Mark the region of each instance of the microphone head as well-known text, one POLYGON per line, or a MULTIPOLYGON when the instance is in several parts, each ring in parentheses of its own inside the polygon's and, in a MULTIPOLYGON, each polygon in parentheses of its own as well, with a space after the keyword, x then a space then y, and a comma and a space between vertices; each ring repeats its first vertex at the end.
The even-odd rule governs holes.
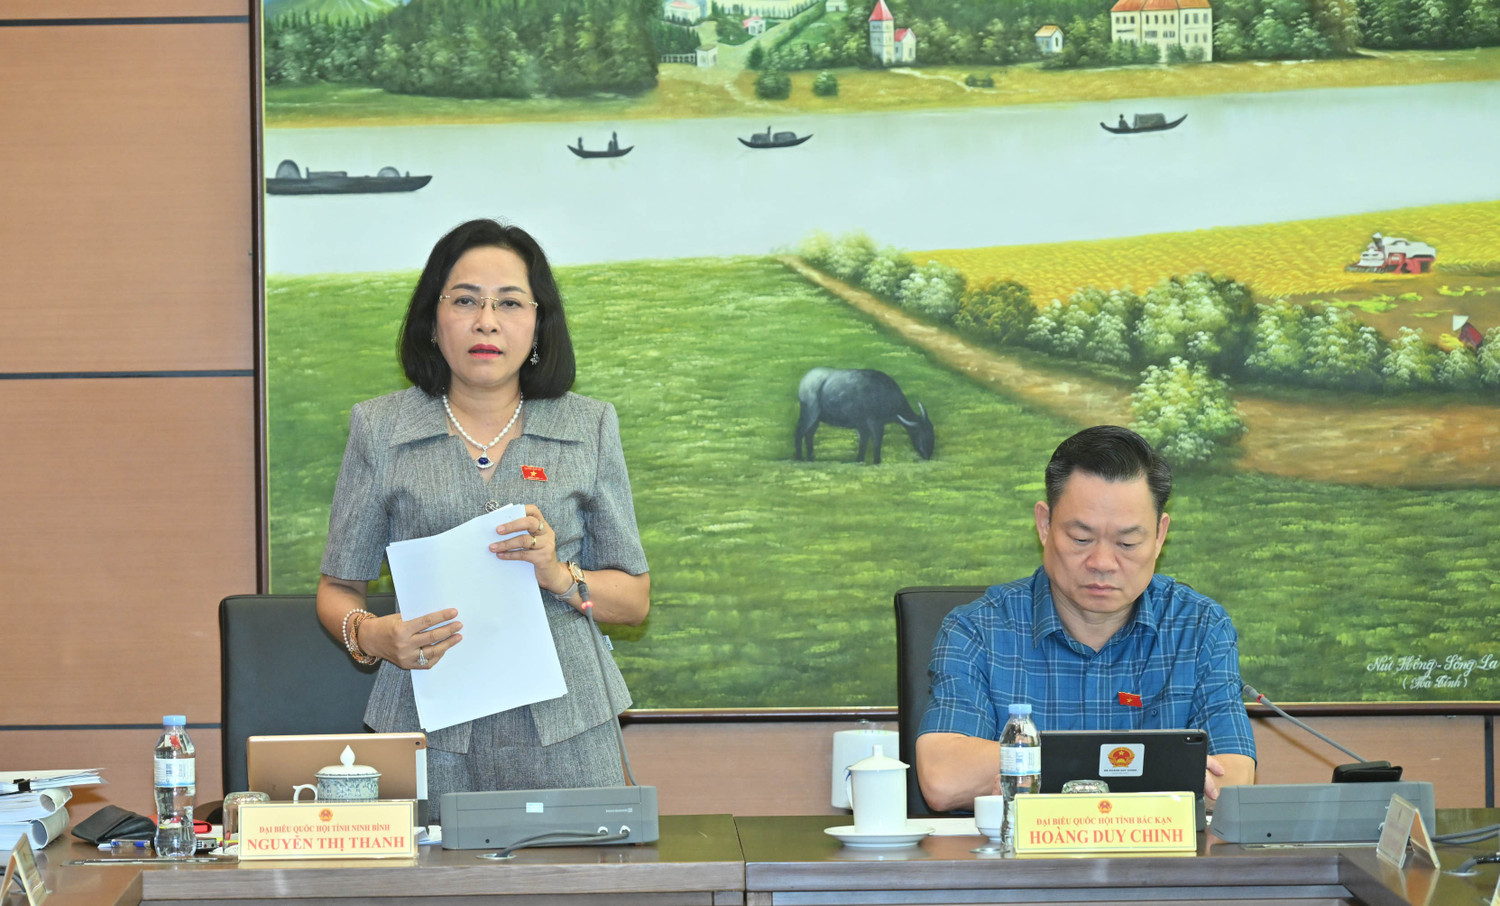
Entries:
POLYGON ((1241 686, 1242 697, 1257 700, 1261 698, 1261 694, 1252 686, 1248 683, 1242 681, 1242 688, 1241 686))

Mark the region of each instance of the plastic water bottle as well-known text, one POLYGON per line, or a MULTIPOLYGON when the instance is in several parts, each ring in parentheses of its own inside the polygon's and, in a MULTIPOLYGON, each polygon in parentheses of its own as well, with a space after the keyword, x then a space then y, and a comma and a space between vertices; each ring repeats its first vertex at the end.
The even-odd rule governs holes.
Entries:
POLYGON ((1015 796, 1039 791, 1041 764, 1041 749, 1038 731, 1031 717, 1031 704, 1010 704, 1009 716, 1000 736, 1000 764, 1001 792, 1006 802, 1002 827, 1002 846, 1005 851, 1013 851, 1015 834, 1015 796))
POLYGON ((195 790, 195 749, 185 729, 185 716, 169 715, 163 718, 164 730, 156 745, 154 755, 154 782, 157 813, 157 829, 155 837, 155 849, 158 857, 185 857, 194 855, 196 843, 193 822, 195 790))

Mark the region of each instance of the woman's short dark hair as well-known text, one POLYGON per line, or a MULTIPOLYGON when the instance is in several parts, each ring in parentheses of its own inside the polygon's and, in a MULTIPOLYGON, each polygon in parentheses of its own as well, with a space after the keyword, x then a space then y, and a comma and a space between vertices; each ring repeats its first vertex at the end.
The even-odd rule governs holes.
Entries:
POLYGON ((401 330, 398 345, 400 359, 408 379, 432 397, 447 392, 452 372, 434 341, 439 298, 455 264, 463 254, 476 247, 499 247, 516 253, 526 265, 533 300, 537 302, 536 344, 539 364, 523 361, 519 376, 521 392, 530 399, 558 398, 572 388, 576 373, 576 362, 567 327, 561 296, 543 249, 524 229, 487 219, 475 219, 459 225, 439 240, 431 252, 413 292, 401 330))
POLYGON ((1145 477, 1159 518, 1162 514, 1171 492, 1172 479, 1170 466, 1141 435, 1126 428, 1110 425, 1086 428, 1070 437, 1057 447, 1045 470, 1045 482, 1048 506, 1054 508, 1067 480, 1076 471, 1081 471, 1109 481, 1131 481, 1145 477))

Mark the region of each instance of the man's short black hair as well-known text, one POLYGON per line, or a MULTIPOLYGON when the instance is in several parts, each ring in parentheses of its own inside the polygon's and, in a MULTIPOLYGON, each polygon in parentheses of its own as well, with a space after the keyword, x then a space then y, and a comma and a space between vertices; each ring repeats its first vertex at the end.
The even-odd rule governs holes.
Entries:
POLYGON ((1154 501, 1158 519, 1162 514, 1171 492, 1172 479, 1170 466, 1139 433, 1111 424, 1086 428, 1070 437, 1057 447, 1045 470, 1045 482, 1048 506, 1054 508, 1067 480, 1076 471, 1081 471, 1109 481, 1131 481, 1144 476, 1154 501))
POLYGON ((400 361, 409 380, 432 397, 447 392, 452 373, 434 340, 439 297, 458 259, 472 248, 491 246, 511 250, 525 262, 532 296, 537 303, 536 341, 539 364, 524 361, 519 374, 520 388, 525 397, 536 399, 558 398, 571 389, 576 375, 576 362, 565 319, 562 300, 545 253, 535 239, 523 229, 488 219, 475 219, 460 225, 440 239, 433 249, 412 294, 398 343, 400 361))

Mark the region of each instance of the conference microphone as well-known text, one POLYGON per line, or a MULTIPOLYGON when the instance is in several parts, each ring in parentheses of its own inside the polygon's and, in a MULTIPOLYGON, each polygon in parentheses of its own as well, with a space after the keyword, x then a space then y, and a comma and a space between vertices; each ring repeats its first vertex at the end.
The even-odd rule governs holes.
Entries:
POLYGON ((1394 766, 1388 761, 1368 761, 1358 754, 1286 712, 1249 684, 1242 682, 1242 697, 1248 697, 1269 708, 1278 715, 1356 760, 1356 763, 1339 765, 1334 768, 1332 781, 1336 783, 1357 782, 1390 782, 1399 781, 1403 770, 1401 766, 1394 766))

